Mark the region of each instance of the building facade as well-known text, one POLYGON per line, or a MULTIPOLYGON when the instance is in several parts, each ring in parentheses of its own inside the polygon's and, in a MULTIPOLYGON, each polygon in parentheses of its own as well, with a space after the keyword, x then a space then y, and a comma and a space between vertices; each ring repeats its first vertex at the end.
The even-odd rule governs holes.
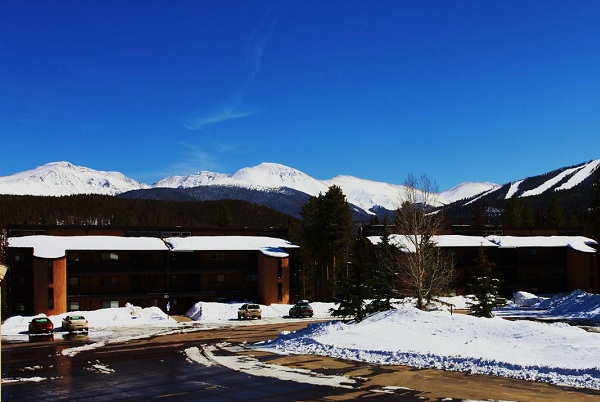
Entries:
MULTIPOLYGON (((598 263, 598 243, 591 239, 580 236, 508 236, 498 235, 486 236, 464 235, 436 235, 433 240, 437 247, 444 249, 450 258, 454 268, 454 279, 452 291, 460 296, 470 293, 469 286, 477 268, 477 258, 482 247, 494 266, 493 276, 500 280, 500 291, 502 296, 511 298, 516 291, 528 291, 532 293, 541 294, 568 292, 579 289, 591 293, 600 293, 600 277, 598 263)), ((410 242, 401 235, 390 235, 390 242, 406 253, 410 253, 410 242)), ((369 239, 376 245, 380 240, 380 236, 370 236, 369 239)))
POLYGON ((28 315, 42 313, 53 315, 71 311, 123 306, 127 303, 142 307, 156 306, 172 314, 182 314, 199 301, 251 301, 265 304, 290 302, 290 252, 298 247, 283 239, 260 236, 218 236, 156 237, 132 237, 113 235, 86 235, 56 236, 24 233, 24 235, 9 237, 6 255, 10 266, 6 288, 6 314, 28 315))

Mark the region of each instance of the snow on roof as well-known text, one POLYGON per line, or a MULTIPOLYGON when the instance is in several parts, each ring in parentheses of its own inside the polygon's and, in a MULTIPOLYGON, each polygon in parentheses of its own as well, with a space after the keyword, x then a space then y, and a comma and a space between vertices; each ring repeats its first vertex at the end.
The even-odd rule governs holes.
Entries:
POLYGON ((114 251, 133 250, 165 251, 169 249, 160 238, 148 237, 95 236, 62 236, 32 235, 34 236, 12 237, 8 239, 8 247, 33 248, 33 256, 43 258, 59 258, 65 256, 67 250, 75 251, 80 250, 109 250, 114 251))
MULTIPOLYGON (((480 236, 450 235, 433 236, 433 241, 440 247, 496 247, 498 246, 484 237, 480 236)), ((404 250, 414 251, 414 246, 408 235, 393 234, 389 236, 390 244, 395 245, 404 250)), ((372 236, 368 238, 375 246, 381 242, 381 236, 372 236)))
POLYGON ((67 250, 75 251, 80 250, 106 250, 116 251, 127 250, 166 251, 170 249, 174 251, 243 250, 259 251, 267 256, 278 257, 286 257, 290 255, 283 248, 299 248, 288 241, 279 238, 248 236, 196 236, 181 238, 174 237, 165 239, 150 237, 93 236, 59 236, 33 235, 35 236, 12 237, 8 239, 8 246, 18 248, 34 248, 34 257, 47 258, 59 258, 65 256, 67 250))
POLYGON ((489 236, 486 238, 501 248, 534 247, 568 247, 581 252, 593 253, 597 251, 591 246, 599 243, 589 238, 581 236, 498 236, 489 236))
MULTIPOLYGON (((597 242, 589 238, 578 236, 491 236, 484 237, 478 236, 453 235, 441 235, 433 237, 433 241, 440 247, 492 247, 507 248, 530 247, 568 247, 578 251, 593 253, 597 251, 593 247, 597 242)), ((410 239, 405 235, 391 234, 389 242, 405 250, 414 250, 414 247, 410 239)), ((372 236, 368 239, 374 244, 378 244, 382 241, 380 236, 372 236)))
POLYGON ((230 250, 245 251, 259 251, 265 255, 273 257, 286 257, 290 255, 283 249, 288 248, 297 248, 299 247, 286 240, 277 238, 256 236, 194 236, 190 237, 173 237, 165 239, 172 251, 178 251, 182 252, 189 251, 207 251, 211 250, 226 251, 230 250))

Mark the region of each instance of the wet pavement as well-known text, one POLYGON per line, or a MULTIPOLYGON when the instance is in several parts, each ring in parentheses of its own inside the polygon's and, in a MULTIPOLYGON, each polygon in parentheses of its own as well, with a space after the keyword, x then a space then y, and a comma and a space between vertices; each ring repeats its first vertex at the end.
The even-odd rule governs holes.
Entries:
POLYGON ((2 342, 2 401, 77 401, 87 399, 95 401, 143 401, 156 399, 174 401, 216 400, 331 401, 374 398, 378 400, 413 401, 502 400, 511 401, 600 401, 600 391, 568 388, 505 378, 396 366, 384 366, 317 356, 296 355, 285 356, 257 351, 247 347, 250 343, 275 338, 282 330, 293 331, 304 327, 307 323, 292 322, 278 325, 257 325, 182 333, 116 343, 89 350, 82 348, 92 341, 86 336, 31 337, 31 342, 2 342), (324 385, 289 380, 275 372, 270 376, 221 364, 202 364, 202 358, 210 363, 230 360, 236 362, 258 361, 254 366, 276 371, 278 366, 311 377, 336 376, 344 379, 338 386, 324 385), (193 360, 185 351, 191 349, 203 352, 198 361, 193 360))

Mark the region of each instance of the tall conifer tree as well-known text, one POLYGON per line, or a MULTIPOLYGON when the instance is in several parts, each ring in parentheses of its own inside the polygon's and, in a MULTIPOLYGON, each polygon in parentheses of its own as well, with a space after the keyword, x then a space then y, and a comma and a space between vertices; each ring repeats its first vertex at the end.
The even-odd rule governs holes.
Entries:
POLYGON ((314 298, 321 301, 331 300, 335 293, 335 283, 345 274, 349 254, 354 238, 352 216, 349 205, 340 187, 333 185, 325 194, 321 194, 317 197, 311 197, 301 210, 302 221, 300 234, 304 255, 304 266, 308 269, 314 285, 314 298))
POLYGON ((474 296, 474 300, 469 303, 472 315, 489 318, 493 317, 493 309, 504 306, 506 302, 505 298, 500 297, 498 292, 499 286, 499 280, 493 277, 493 269, 495 265, 487 256, 483 247, 480 247, 478 256, 476 260, 477 266, 474 275, 471 279, 471 286, 474 296))

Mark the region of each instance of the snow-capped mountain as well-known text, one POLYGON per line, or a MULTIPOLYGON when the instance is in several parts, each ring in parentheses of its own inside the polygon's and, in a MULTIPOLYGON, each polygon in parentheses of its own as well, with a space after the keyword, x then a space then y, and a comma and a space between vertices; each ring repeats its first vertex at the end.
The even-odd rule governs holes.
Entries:
MULTIPOLYGON (((121 173, 98 171, 64 162, 55 162, 27 171, 0 178, 0 194, 61 196, 59 195, 91 194, 122 195, 126 198, 134 198, 207 200, 212 199, 241 199, 256 203, 262 203, 277 209, 277 205, 287 204, 285 211, 298 210, 308 197, 324 193, 334 184, 340 187, 356 213, 367 214, 383 210, 396 210, 406 193, 403 186, 342 175, 326 180, 318 180, 298 170, 276 163, 263 163, 257 166, 244 168, 232 174, 227 174, 203 171, 187 176, 175 176, 167 177, 150 186, 128 178, 121 173)), ((486 182, 465 182, 437 195, 439 205, 466 205, 484 200, 531 196, 575 188, 582 183, 589 183, 593 174, 600 166, 600 159, 502 185, 486 182)))
POLYGON ((543 195, 554 194, 573 189, 585 182, 591 182, 594 174, 600 167, 600 159, 588 162, 569 167, 558 169, 544 174, 515 181, 485 191, 470 199, 465 199, 464 205, 472 204, 480 201, 501 200, 505 200, 515 197, 533 197, 543 195))
POLYGON ((311 195, 317 195, 321 192, 327 191, 328 186, 298 170, 282 165, 274 163, 263 163, 257 166, 241 169, 232 174, 226 174, 202 171, 185 177, 179 176, 174 176, 165 178, 152 185, 152 187, 187 188, 212 185, 217 186, 230 186, 261 190, 267 190, 284 187, 291 188, 305 193, 311 195))
MULTIPOLYGON (((298 170, 276 163, 263 163, 257 166, 245 168, 229 175, 207 172, 201 172, 185 177, 168 177, 154 184, 153 187, 185 188, 201 186, 232 186, 265 191, 284 187, 293 189, 314 196, 327 191, 330 186, 335 185, 339 186, 346 196, 348 202, 366 211, 378 206, 392 211, 399 206, 400 200, 404 198, 405 190, 404 186, 362 179, 346 175, 340 175, 328 180, 318 180, 298 170)), ((463 183, 446 192, 439 193, 438 202, 443 205, 465 198, 471 197, 482 192, 501 187, 492 183, 463 183)))
POLYGON ((57 196, 83 194, 92 194, 115 195, 127 191, 148 188, 150 187, 129 178, 118 172, 105 172, 74 165, 68 162, 52 162, 33 169, 8 176, 0 177, 0 194, 48 196, 57 196))

